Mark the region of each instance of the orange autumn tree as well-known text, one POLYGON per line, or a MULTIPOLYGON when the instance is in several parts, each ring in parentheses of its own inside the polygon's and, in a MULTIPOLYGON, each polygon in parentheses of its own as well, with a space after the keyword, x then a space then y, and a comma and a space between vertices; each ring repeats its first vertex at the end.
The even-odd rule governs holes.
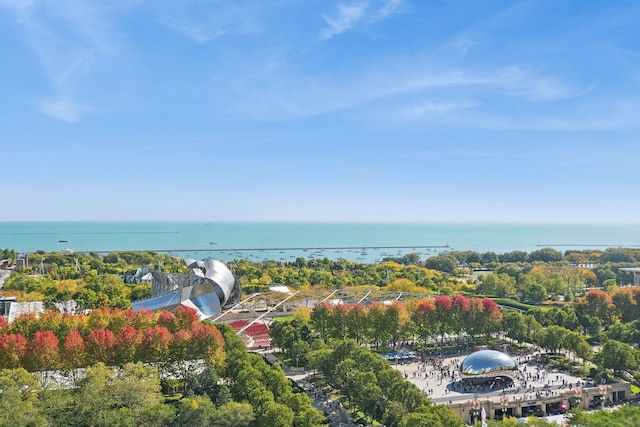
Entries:
POLYGON ((12 369, 19 368, 26 353, 27 341, 25 337, 21 334, 6 334, 4 335, 0 335, 0 369, 12 369))

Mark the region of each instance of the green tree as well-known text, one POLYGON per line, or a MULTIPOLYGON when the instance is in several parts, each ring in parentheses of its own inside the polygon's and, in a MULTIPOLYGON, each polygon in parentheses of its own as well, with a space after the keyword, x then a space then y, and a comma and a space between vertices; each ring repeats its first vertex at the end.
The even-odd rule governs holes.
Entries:
MULTIPOLYGON (((212 418, 213 424, 218 427, 247 427, 251 425, 255 418, 253 411, 253 409, 249 403, 243 402, 230 402, 219 407, 212 418)), ((296 426, 304 427, 304 424, 296 424, 296 426)))
POLYGON ((637 351, 627 344, 613 340, 607 340, 595 357, 596 362, 606 369, 613 369, 617 375, 626 370, 631 369, 637 366, 638 360, 637 351))
POLYGON ((74 411, 74 415, 77 425, 96 426, 107 426, 116 421, 118 415, 113 413, 112 407, 115 401, 109 389, 112 373, 104 364, 99 363, 86 369, 83 377, 76 381, 77 388, 74 391, 75 404, 74 411))
POLYGON ((171 412, 164 411, 162 407, 163 398, 161 391, 159 376, 157 369, 151 366, 146 366, 141 363, 127 363, 120 369, 109 369, 102 362, 87 368, 84 375, 77 382, 77 387, 74 391, 75 404, 74 411, 74 417, 78 426, 140 425, 145 421, 156 423, 165 422, 171 418, 171 412))
POLYGON ((133 415, 134 419, 140 420, 143 413, 156 406, 160 405, 163 401, 163 396, 161 392, 160 378, 158 371, 155 367, 138 362, 136 363, 127 363, 120 369, 115 370, 110 383, 109 392, 113 394, 115 405, 117 408, 124 409, 128 412, 133 415))
POLYGON ((525 316, 518 312, 514 310, 505 310, 503 313, 503 330, 513 339, 520 342, 530 339, 527 329, 525 320, 525 316))
POLYGON ((428 258, 425 262, 425 267, 435 270, 443 272, 449 274, 455 274, 457 270, 457 264, 455 259, 453 256, 445 255, 439 255, 432 257, 428 258))
POLYGON ((547 299, 547 291, 545 287, 541 284, 537 283, 533 283, 529 280, 523 280, 521 284, 518 285, 518 293, 522 302, 533 304, 538 304, 547 299))
POLYGON ((39 427, 48 425, 46 418, 40 412, 37 405, 37 397, 40 390, 40 386, 36 377, 21 368, 16 369, 6 369, 0 370, 0 401, 0 427, 39 427))
POLYGON ((513 277, 505 273, 497 274, 493 272, 482 277, 477 289, 480 294, 491 295, 503 297, 509 297, 515 295, 515 291, 516 279, 513 277))
POLYGON ((536 340, 541 347, 551 351, 552 352, 556 352, 562 348, 566 348, 565 340, 567 335, 565 334, 569 331, 564 328, 554 325, 547 328, 541 330, 536 338, 536 340))
POLYGON ((261 407, 259 412, 256 414, 255 425, 258 427, 292 427, 295 415, 293 411, 285 405, 272 401, 268 401, 261 407))
POLYGON ((407 414, 407 416, 403 419, 399 425, 399 427, 462 427, 465 425, 457 414, 456 415, 449 406, 443 405, 433 405, 427 406, 425 405, 415 412, 407 414))
POLYGON ((624 427, 640 425, 640 408, 633 406, 624 406, 613 411, 599 411, 587 412, 577 409, 572 411, 571 423, 572 425, 588 427, 624 427))
POLYGON ((207 396, 195 396, 181 399, 181 400, 177 406, 175 418, 173 426, 177 427, 188 426, 204 426, 215 425, 214 423, 217 413, 215 406, 207 396))

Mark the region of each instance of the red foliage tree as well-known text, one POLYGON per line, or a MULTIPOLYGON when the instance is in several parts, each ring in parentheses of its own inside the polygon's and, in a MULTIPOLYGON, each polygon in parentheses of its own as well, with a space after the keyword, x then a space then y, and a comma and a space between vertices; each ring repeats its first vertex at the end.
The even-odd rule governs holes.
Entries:
POLYGON ((484 314, 485 310, 482 298, 471 298, 469 301, 470 307, 465 320, 466 324, 465 329, 467 333, 473 339, 480 334, 483 330, 484 314))
POLYGON ((8 333, 9 329, 9 325, 8 321, 4 316, 0 316, 0 335, 4 335, 4 334, 8 333))
POLYGON ((484 324, 482 323, 486 334, 488 335, 499 331, 501 326, 502 318, 502 313, 496 302, 490 298, 486 297, 482 299, 484 324))
POLYGON ((157 325, 160 326, 166 327, 170 332, 174 333, 176 332, 174 315, 170 311, 164 310, 158 314, 157 319, 157 325))
POLYGON ((49 330, 36 332, 33 339, 28 343, 25 368, 30 371, 49 371, 57 368, 59 361, 59 341, 53 332, 49 330))
POLYGON ((155 327, 144 329, 142 344, 139 355, 140 360, 148 362, 156 362, 167 361, 169 357, 169 352, 173 337, 170 331, 165 326, 157 326, 155 327))
POLYGON ((129 362, 135 361, 136 356, 139 352, 143 339, 143 333, 131 326, 127 326, 120 329, 116 339, 115 349, 114 354, 116 363, 123 364, 129 362))
POLYGON ((452 302, 451 297, 450 297, 446 295, 437 295, 434 301, 435 309, 443 313, 447 313, 451 310, 452 306, 452 302))
POLYGON ((0 335, 0 369, 12 369, 20 367, 23 359, 26 353, 27 341, 23 335, 19 334, 8 334, 4 335, 0 335))
POLYGON ((435 313, 436 329, 441 336, 443 340, 445 334, 454 330, 450 321, 452 308, 452 302, 450 297, 445 295, 438 295, 434 301, 435 309, 435 313))
POLYGON ((417 328, 418 335, 426 340, 437 332, 436 316, 435 312, 436 310, 434 300, 430 299, 429 300, 425 300, 419 303, 412 315, 412 319, 417 328))
POLYGON ((85 366, 86 349, 84 340, 77 330, 72 330, 64 340, 61 357, 62 365, 66 368, 74 370, 81 367, 85 366))
POLYGON ((451 301, 450 320, 452 331, 457 334, 460 334, 461 331, 465 329, 466 321, 470 308, 470 303, 469 299, 464 296, 459 294, 451 295, 451 301))
POLYGON ((222 350, 224 346, 224 339, 221 333, 215 326, 207 324, 201 324, 191 329, 191 347, 194 352, 194 358, 204 358, 208 360, 215 361, 221 359, 222 355, 222 350))
POLYGON ((192 357, 193 352, 191 340, 192 336, 190 331, 186 330, 182 330, 173 334, 173 339, 172 344, 170 350, 170 356, 171 360, 176 361, 190 360, 192 357))
POLYGON ((87 361, 91 364, 101 362, 108 364, 112 362, 114 349, 116 340, 114 335, 109 329, 97 329, 90 332, 85 342, 86 347, 87 361))

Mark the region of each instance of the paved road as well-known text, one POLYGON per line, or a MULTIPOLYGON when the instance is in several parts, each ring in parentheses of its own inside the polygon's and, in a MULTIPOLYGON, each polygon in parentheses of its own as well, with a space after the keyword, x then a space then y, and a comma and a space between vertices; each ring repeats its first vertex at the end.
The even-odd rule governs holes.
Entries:
POLYGON ((12 270, 0 270, 0 289, 3 289, 4 284, 11 274, 12 270))

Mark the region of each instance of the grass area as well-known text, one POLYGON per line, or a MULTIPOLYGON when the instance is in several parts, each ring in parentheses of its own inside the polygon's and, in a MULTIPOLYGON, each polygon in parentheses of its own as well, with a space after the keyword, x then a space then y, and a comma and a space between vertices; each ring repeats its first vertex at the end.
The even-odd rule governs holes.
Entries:
POLYGON ((634 384, 631 384, 631 393, 635 395, 640 393, 640 387, 634 384))
POLYGON ((274 351, 271 353, 281 362, 290 367, 296 367, 296 362, 294 359, 285 357, 285 356, 282 352, 274 351))
POLYGON ((352 418, 354 422, 358 425, 376 426, 380 426, 383 425, 378 422, 379 421, 374 420, 370 417, 366 416, 363 412, 358 410, 354 413, 352 413, 352 418))
POLYGON ((271 319, 274 321, 290 321, 294 319, 294 316, 292 315, 287 315, 283 316, 275 316, 271 319))
POLYGON ((164 395, 164 401, 165 403, 169 403, 176 402, 182 399, 183 395, 182 393, 177 393, 179 394, 168 395, 164 395))

